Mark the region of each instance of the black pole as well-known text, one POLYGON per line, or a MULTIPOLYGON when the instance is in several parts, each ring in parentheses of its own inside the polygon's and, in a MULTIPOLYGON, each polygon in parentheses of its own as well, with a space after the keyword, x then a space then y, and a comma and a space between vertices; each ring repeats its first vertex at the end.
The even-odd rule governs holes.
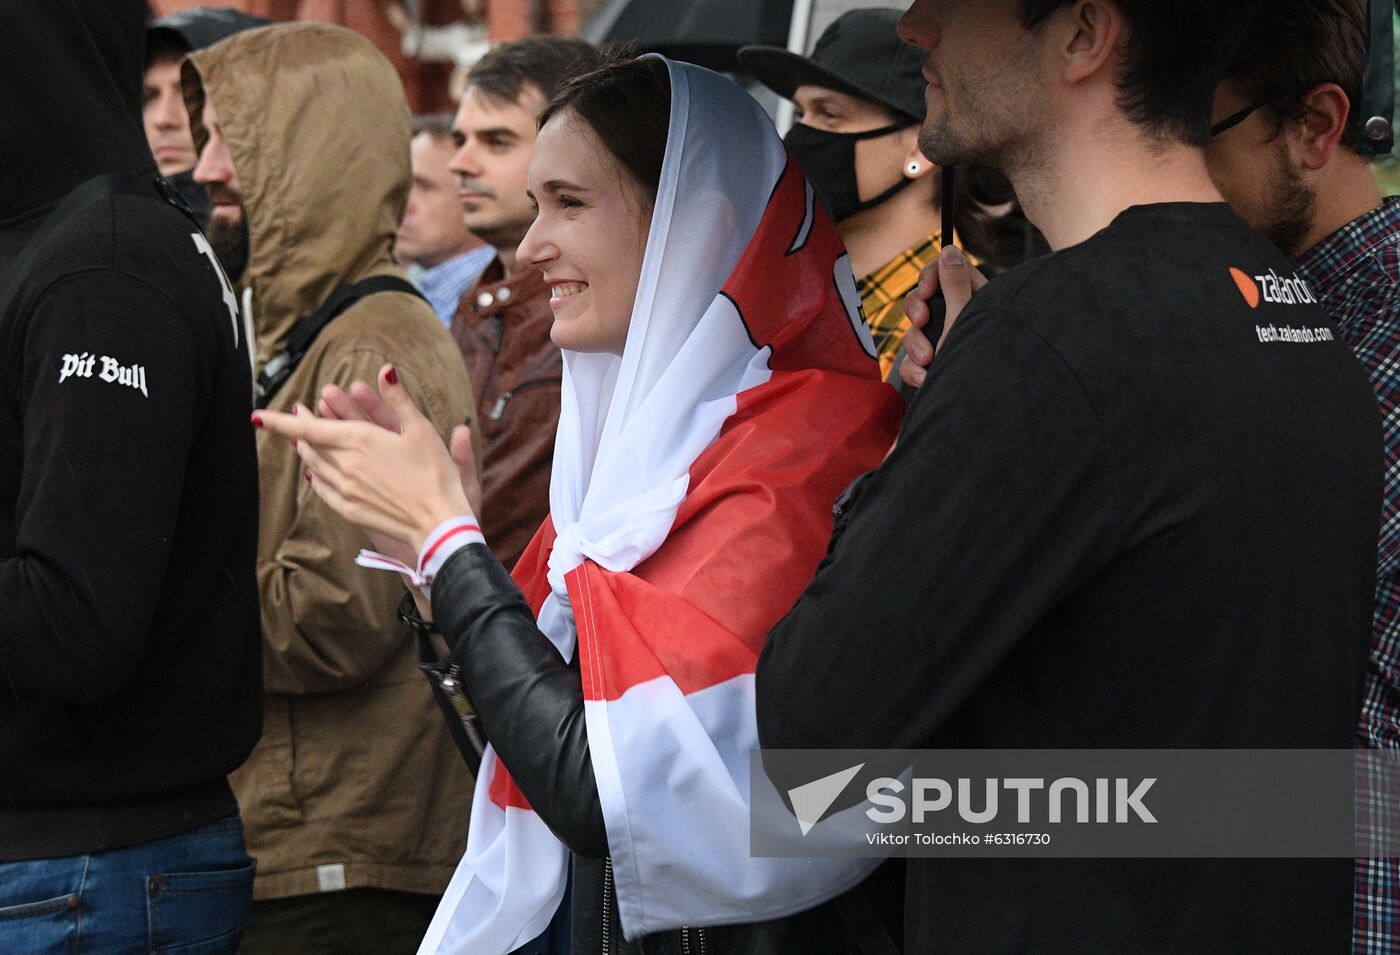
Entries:
POLYGON ((952 165, 944 165, 941 171, 942 181, 941 202, 941 245, 945 247, 954 243, 955 233, 954 211, 955 207, 956 167, 952 165))

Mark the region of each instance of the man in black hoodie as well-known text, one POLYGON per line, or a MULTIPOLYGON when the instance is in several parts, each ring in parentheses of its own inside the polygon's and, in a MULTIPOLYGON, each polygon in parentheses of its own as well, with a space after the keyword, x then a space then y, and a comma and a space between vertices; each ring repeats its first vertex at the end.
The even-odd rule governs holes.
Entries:
POLYGON ((145 6, 140 0, 0 0, 0 60, 8 64, 0 98, 7 133, 0 140, 0 664, 0 952, 154 950, 205 942, 200 951, 233 951, 246 916, 253 874, 226 774, 242 762, 260 732, 260 642, 254 568, 257 494, 248 351, 233 296, 204 238, 157 175, 140 121, 145 6))

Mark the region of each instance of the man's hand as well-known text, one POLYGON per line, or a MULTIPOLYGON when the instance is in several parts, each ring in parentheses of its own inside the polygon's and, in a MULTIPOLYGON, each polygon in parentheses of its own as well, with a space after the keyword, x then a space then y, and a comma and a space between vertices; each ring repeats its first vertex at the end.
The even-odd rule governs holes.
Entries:
POLYGON ((927 367, 946 338, 954 323, 974 294, 986 285, 988 280, 976 269, 968 264, 957 246, 943 248, 937 260, 922 269, 917 286, 906 296, 904 309, 911 325, 903 340, 906 356, 899 369, 901 379, 912 387, 919 388, 925 380, 927 367), (936 344, 931 342, 925 330, 930 318, 929 301, 941 288, 946 304, 946 315, 941 333, 936 344))

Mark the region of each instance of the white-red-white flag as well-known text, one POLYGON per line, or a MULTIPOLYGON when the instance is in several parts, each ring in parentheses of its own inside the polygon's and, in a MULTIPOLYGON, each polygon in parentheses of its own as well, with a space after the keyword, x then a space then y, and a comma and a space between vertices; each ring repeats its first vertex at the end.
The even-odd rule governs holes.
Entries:
MULTIPOLYGON (((757 746, 753 675, 764 638, 809 583, 830 537, 832 504, 851 479, 877 466, 895 438, 902 404, 879 376, 842 242, 760 107, 732 82, 701 68, 667 61, 673 94, 668 148, 624 356, 566 353, 562 411, 551 490, 551 515, 513 572, 542 628, 567 660, 579 653, 588 740, 613 863, 621 923, 628 938, 681 926, 742 923, 781 917, 822 903, 861 881, 878 859, 753 859, 749 852, 749 752, 757 746)), ((467 851, 419 952, 504 954, 535 937, 547 926, 564 894, 568 855, 489 749, 477 785, 467 851)))

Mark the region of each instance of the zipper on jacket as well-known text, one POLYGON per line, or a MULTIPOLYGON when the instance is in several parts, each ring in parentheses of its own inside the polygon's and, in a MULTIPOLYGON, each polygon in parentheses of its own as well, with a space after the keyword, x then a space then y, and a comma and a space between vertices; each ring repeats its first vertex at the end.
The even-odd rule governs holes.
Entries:
POLYGON ((459 717, 465 722, 475 719, 475 711, 467 699, 461 688, 461 666, 453 662, 445 672, 439 683, 459 717))
POLYGON ((681 941, 682 955, 692 955, 692 951, 699 955, 709 955, 707 930, 703 927, 692 928, 684 926, 681 930, 681 941), (695 932, 696 948, 692 950, 691 945, 691 931, 695 932))
POLYGON ((610 858, 605 858, 605 876, 603 888, 602 911, 602 938, 601 955, 610 955, 611 949, 612 898, 614 887, 614 881, 612 864, 610 858))
POLYGON ((546 379, 539 379, 523 383, 514 389, 502 392, 497 398, 488 416, 493 421, 499 421, 503 415, 510 399, 519 392, 547 385, 561 384, 562 378, 548 378, 546 379))

